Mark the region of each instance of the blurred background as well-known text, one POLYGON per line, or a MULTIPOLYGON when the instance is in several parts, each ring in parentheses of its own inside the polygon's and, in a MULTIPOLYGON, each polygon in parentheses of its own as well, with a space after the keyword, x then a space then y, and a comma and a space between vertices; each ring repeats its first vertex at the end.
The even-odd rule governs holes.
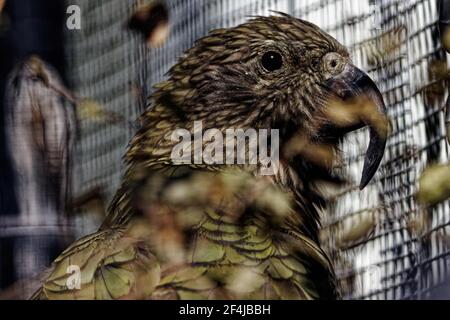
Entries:
POLYGON ((315 23, 349 48, 355 64, 369 73, 384 94, 393 129, 381 167, 372 183, 361 192, 357 185, 368 141, 368 133, 362 130, 349 135, 342 147, 345 159, 336 169, 348 176, 353 183, 339 192, 327 195, 330 205, 323 215, 322 241, 334 262, 344 297, 348 299, 450 299, 450 188, 449 147, 445 107, 448 91, 448 56, 443 48, 438 27, 439 0, 177 0, 158 1, 168 10, 170 32, 164 44, 157 48, 127 27, 130 17, 146 5, 151 5, 156 1, 114 0, 91 1, 87 0, 0 0, 0 110, 0 288, 7 291, 12 284, 34 276, 44 269, 68 243, 97 229, 103 218, 105 209, 118 185, 123 169, 122 158, 127 144, 137 127, 136 119, 144 110, 153 84, 158 83, 182 53, 211 29, 237 25, 252 15, 269 15, 271 10, 284 12, 315 23), (20 88, 37 99, 51 99, 53 112, 42 111, 31 99, 21 103, 7 97, 10 88, 20 88), (81 10, 81 29, 69 30, 66 25, 67 7, 77 5, 81 10), (42 167, 26 176, 18 169, 28 157, 42 162, 42 167), (35 137, 44 124, 53 126, 52 136, 43 134, 42 141, 28 140, 35 137), (21 118, 33 120, 38 125, 20 131, 21 118), (25 206, 23 198, 29 193, 35 194, 37 200, 25 206), (35 57, 23 68, 18 64, 31 55, 35 57), (52 85, 44 87, 39 85, 39 79, 52 85), (35 176, 35 171, 42 171, 43 175, 35 176), (46 170, 50 162, 52 170, 46 170))

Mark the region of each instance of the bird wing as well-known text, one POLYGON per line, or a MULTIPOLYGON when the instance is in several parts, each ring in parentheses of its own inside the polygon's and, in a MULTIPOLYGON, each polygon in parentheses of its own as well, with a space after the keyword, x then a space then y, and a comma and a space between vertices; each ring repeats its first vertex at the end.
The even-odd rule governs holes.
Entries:
POLYGON ((247 221, 247 226, 243 228, 226 222, 211 210, 205 220, 201 223, 200 230, 188 255, 190 261, 185 265, 165 270, 161 274, 161 280, 152 296, 153 299, 288 299, 302 300, 307 299, 335 299, 339 296, 335 289, 336 285, 330 262, 326 256, 314 242, 298 233, 292 232, 274 235, 260 233, 261 229, 253 225, 251 221, 247 221))
POLYGON ((123 299, 144 299, 150 295, 160 280, 160 268, 157 260, 150 250, 147 241, 140 235, 136 235, 132 227, 127 229, 112 229, 104 230, 80 239, 63 252, 53 263, 53 270, 40 289, 33 295, 32 299, 45 299, 62 300, 71 299, 94 300, 123 299))
POLYGON ((257 185, 261 186, 261 181, 242 174, 210 173, 205 172, 164 180, 160 186, 152 183, 140 191, 159 204, 154 211, 147 212, 148 236, 152 251, 144 238, 133 231, 134 218, 127 227, 107 227, 78 241, 56 259, 52 273, 34 298, 65 299, 120 299, 127 298, 146 299, 299 299, 336 298, 334 277, 331 265, 326 255, 315 242, 295 228, 276 218, 287 213, 277 212, 283 206, 275 195, 276 191, 272 185, 257 191, 257 185), (70 282, 74 275, 67 271, 74 265, 78 266, 81 274, 80 289, 70 289, 70 282), (184 234, 183 230, 190 230, 194 238, 177 238, 174 230, 184 234), (170 262, 170 253, 181 251, 181 260, 176 263, 170 262), (159 194, 158 202, 151 197, 152 192, 159 194))

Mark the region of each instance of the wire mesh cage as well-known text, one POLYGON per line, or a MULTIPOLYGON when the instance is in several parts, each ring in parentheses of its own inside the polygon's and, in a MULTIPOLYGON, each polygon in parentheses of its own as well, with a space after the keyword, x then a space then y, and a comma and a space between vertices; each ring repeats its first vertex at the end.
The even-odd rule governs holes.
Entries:
MULTIPOLYGON (((73 171, 73 203, 80 203, 80 207, 98 193, 108 201, 117 188, 122 172, 122 157, 128 142, 136 128, 136 120, 144 108, 149 72, 149 58, 145 46, 135 34, 127 30, 127 19, 137 7, 137 2, 111 0, 98 2, 80 0, 68 2, 67 5, 78 5, 84 14, 80 30, 66 30, 66 40, 67 72, 69 84, 74 93, 80 100, 80 104, 86 104, 88 110, 87 117, 95 118, 95 113, 103 109, 110 121, 80 121, 73 171)), ((96 229, 102 218, 97 215, 75 215, 78 237, 96 229)))
MULTIPOLYGON (((336 169, 353 181, 338 193, 330 194, 328 211, 323 214, 323 241, 334 261, 344 298, 351 299, 420 299, 433 297, 439 291, 440 296, 450 297, 450 289, 447 284, 450 240, 450 205, 448 201, 432 207, 424 208, 415 199, 421 172, 430 164, 448 162, 450 149, 446 140, 444 111, 447 88, 446 80, 438 70, 447 68, 447 58, 440 45, 437 30, 438 13, 436 0, 363 0, 269 0, 253 1, 225 0, 166 0, 170 13, 171 33, 164 47, 148 50, 131 34, 123 28, 127 18, 138 2, 114 0, 98 2, 78 0, 70 2, 80 5, 86 14, 82 31, 68 33, 71 85, 79 95, 96 99, 108 109, 121 115, 128 121, 135 119, 143 110, 142 96, 148 95, 152 85, 162 80, 165 74, 183 52, 211 29, 237 25, 252 15, 269 15, 271 10, 285 12, 314 23, 335 37, 348 48, 356 65, 369 73, 382 90, 391 120, 392 129, 382 166, 374 181, 362 192, 355 182, 362 167, 368 139, 368 133, 362 130, 349 135, 342 147, 346 156, 336 169), (369 236, 357 239, 345 238, 340 233, 357 225, 364 225, 370 232, 369 236), (138 98, 133 95, 130 85, 135 85, 139 92, 138 98)), ((121 156, 134 129, 131 125, 98 126, 91 124, 82 127, 76 171, 75 191, 80 194, 95 186, 106 186, 110 196, 117 186, 121 172, 121 156)))
MULTIPOLYGON (((350 48, 355 63, 369 72, 383 92, 392 124, 392 131, 383 163, 376 180, 365 191, 360 191, 355 183, 330 199, 332 204, 323 221, 335 239, 331 240, 330 247, 342 282, 344 295, 348 298, 383 299, 414 299, 431 297, 434 288, 445 283, 448 265, 447 251, 445 242, 450 209, 448 201, 433 208, 423 209, 415 199, 420 173, 429 164, 448 161, 449 149, 445 137, 444 110, 446 91, 444 80, 434 73, 433 68, 439 65, 446 70, 446 57, 440 47, 436 24, 438 15, 436 1, 316 1, 298 8, 296 14, 320 25, 350 48), (357 239, 340 238, 339 232, 349 224, 364 224, 375 229, 369 238, 357 239), (427 225, 420 228, 413 227, 419 223, 427 225)), ((348 141, 343 145, 346 157, 340 170, 355 179, 362 166, 367 137, 362 131, 349 136, 348 141)))

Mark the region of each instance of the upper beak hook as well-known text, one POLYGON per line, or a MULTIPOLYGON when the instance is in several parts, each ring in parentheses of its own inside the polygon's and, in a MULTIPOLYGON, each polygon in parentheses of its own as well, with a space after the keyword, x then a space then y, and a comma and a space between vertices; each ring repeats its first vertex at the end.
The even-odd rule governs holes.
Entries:
POLYGON ((362 189, 370 182, 377 170, 382 160, 387 141, 387 137, 389 132, 389 124, 386 107, 381 93, 376 85, 370 77, 364 72, 351 64, 347 64, 342 72, 338 75, 328 80, 327 85, 335 94, 345 101, 349 101, 353 99, 362 99, 364 103, 357 104, 359 116, 358 117, 358 123, 353 123, 348 129, 353 130, 365 126, 369 126, 370 138, 370 142, 365 157, 363 170, 360 183, 360 189, 362 189))

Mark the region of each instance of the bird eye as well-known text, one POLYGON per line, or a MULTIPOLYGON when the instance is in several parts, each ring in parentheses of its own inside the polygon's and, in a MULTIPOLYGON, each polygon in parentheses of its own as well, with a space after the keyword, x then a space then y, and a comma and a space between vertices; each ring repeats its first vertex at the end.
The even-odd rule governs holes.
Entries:
POLYGON ((277 70, 281 68, 283 64, 283 62, 281 54, 275 51, 269 51, 264 54, 261 59, 262 66, 268 71, 272 72, 277 70))

